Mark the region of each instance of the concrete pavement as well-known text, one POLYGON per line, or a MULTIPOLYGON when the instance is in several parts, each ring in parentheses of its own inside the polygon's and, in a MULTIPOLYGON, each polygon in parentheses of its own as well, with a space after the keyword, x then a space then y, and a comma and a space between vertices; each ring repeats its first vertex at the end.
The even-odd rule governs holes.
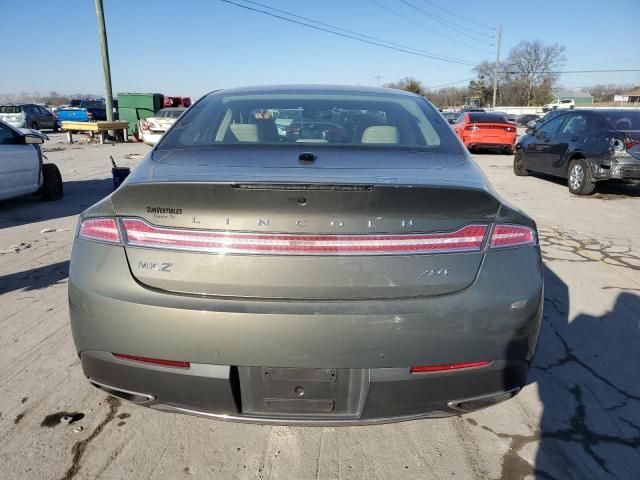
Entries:
POLYGON ((640 478, 640 296, 640 187, 608 186, 589 198, 572 197, 562 182, 540 177, 515 177, 511 167, 511 155, 474 155, 500 195, 535 218, 539 225, 546 268, 545 318, 538 350, 527 387, 512 401, 466 416, 378 426, 334 428, 243 425, 157 412, 113 400, 89 386, 82 374, 69 331, 66 291, 69 253, 78 213, 111 191, 109 154, 124 165, 133 166, 150 148, 140 144, 99 145, 63 144, 61 135, 51 135, 46 156, 60 167, 65 183, 65 199, 47 204, 29 196, 0 203, 0 478, 59 479, 92 478, 376 479, 398 478, 415 479, 571 479, 640 478), (76 420, 67 425, 58 421, 66 413, 76 420))

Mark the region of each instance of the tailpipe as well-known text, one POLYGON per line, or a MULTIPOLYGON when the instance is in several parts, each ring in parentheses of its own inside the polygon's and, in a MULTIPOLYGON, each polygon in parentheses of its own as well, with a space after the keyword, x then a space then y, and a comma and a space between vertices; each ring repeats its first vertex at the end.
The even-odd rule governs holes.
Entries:
POLYGON ((448 406, 452 409, 457 410, 464 413, 468 413, 500 403, 514 397, 522 388, 515 388, 507 391, 489 395, 448 402, 448 406))
POLYGON ((157 399, 154 395, 132 391, 104 384, 91 379, 89 379, 90 383, 95 387, 106 392, 107 393, 118 398, 137 404, 147 404, 157 399))

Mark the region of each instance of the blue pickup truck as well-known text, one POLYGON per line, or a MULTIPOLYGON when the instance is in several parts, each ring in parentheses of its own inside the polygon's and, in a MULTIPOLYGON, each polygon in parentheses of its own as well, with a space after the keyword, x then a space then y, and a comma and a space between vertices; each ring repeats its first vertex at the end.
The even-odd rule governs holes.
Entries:
POLYGON ((81 100, 78 107, 72 107, 62 108, 57 110, 58 122, 60 124, 64 121, 73 121, 80 122, 101 121, 107 119, 106 112, 106 106, 104 100, 100 99, 88 99, 86 100, 81 100))

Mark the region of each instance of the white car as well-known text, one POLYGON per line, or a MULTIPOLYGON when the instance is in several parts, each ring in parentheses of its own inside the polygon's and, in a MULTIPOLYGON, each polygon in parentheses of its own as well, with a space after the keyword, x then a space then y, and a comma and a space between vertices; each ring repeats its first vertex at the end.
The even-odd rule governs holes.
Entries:
POLYGON ((57 200, 63 197, 63 184, 61 175, 56 165, 51 163, 43 163, 43 157, 40 146, 48 137, 43 133, 33 130, 14 128, 0 120, 0 201, 22 195, 39 193, 44 200, 57 200))
POLYGON ((186 109, 181 107, 171 107, 162 109, 155 113, 155 115, 139 121, 140 123, 139 130, 144 143, 152 146, 157 143, 165 132, 170 128, 186 109))
POLYGON ((558 109, 575 109, 576 105, 575 100, 571 99, 557 99, 553 102, 548 104, 543 105, 542 109, 544 113, 545 112, 558 109))

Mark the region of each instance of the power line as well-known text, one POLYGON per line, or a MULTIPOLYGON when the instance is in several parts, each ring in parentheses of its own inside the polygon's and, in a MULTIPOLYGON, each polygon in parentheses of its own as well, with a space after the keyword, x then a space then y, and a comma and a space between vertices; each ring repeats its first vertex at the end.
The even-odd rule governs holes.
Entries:
POLYGON ((510 71, 508 70, 499 73, 513 74, 520 73, 532 73, 563 74, 588 73, 610 73, 633 72, 640 72, 640 69, 604 69, 600 70, 576 70, 554 71, 549 71, 545 70, 537 71, 526 72, 510 71))
MULTIPOLYGON (((406 0, 399 0, 404 4, 417 11, 427 17, 443 25, 447 28, 467 37, 473 40, 484 44, 489 45, 486 41, 475 36, 468 34, 465 30, 452 25, 447 25, 448 21, 442 19, 436 15, 424 9, 413 4, 406 0)), ((486 36, 490 38, 490 36, 486 36)))
POLYGON ((444 87, 456 85, 469 82, 474 79, 476 78, 469 78, 467 79, 458 81, 445 84, 438 85, 432 86, 427 86, 424 88, 433 89, 442 88, 444 87))
POLYGON ((489 38, 493 38, 491 34, 485 32, 481 32, 472 28, 468 26, 462 25, 461 24, 445 18, 432 12, 429 12, 431 16, 442 21, 447 23, 454 27, 463 29, 464 31, 471 32, 477 35, 482 36, 489 38))
POLYGON ((333 25, 325 23, 306 17, 272 7, 252 0, 240 0, 246 3, 256 5, 273 11, 287 15, 291 17, 303 20, 327 27, 334 30, 345 32, 349 34, 358 36, 378 42, 384 43, 404 49, 412 50, 429 55, 437 56, 446 59, 458 61, 469 61, 462 59, 439 54, 434 52, 418 49, 379 38, 363 34, 333 25))
POLYGON ((472 66, 476 64, 460 59, 455 59, 427 53, 423 51, 415 49, 411 47, 396 47, 389 44, 389 42, 381 43, 383 40, 374 41, 368 40, 361 35, 354 32, 353 35, 332 30, 296 20, 245 5, 229 0, 219 0, 223 2, 241 8, 273 17, 278 19, 335 35, 388 49, 413 55, 445 62, 472 66))
POLYGON ((474 24, 483 28, 489 29, 491 30, 494 28, 490 27, 489 27, 471 19, 469 19, 452 11, 440 6, 429 0, 421 0, 449 14, 467 22, 474 24))
POLYGON ((403 14, 381 3, 377 0, 369 0, 370 2, 379 7, 411 23, 416 25, 425 30, 436 34, 462 44, 466 46, 482 52, 486 54, 492 54, 492 52, 489 52, 483 49, 479 48, 477 44, 473 44, 464 40, 445 34, 433 29, 428 27, 412 18, 403 14))

